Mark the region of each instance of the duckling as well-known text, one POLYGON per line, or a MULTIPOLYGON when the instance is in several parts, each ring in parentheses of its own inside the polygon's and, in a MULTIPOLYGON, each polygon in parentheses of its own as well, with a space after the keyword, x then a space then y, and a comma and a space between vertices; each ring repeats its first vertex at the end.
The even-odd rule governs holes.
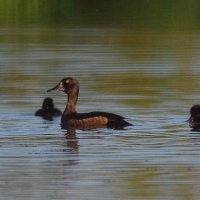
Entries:
POLYGON ((53 99, 52 99, 48 97, 44 99, 42 106, 43 107, 35 112, 35 116, 40 116, 47 120, 51 120, 50 121, 54 118, 52 117, 60 116, 62 113, 59 109, 55 108, 53 103, 53 99))
POLYGON ((73 127, 79 129, 103 128, 106 128, 121 129, 127 126, 132 126, 129 122, 125 121, 124 117, 112 113, 104 112, 98 112, 98 111, 86 113, 77 113, 76 109, 76 105, 78 100, 79 88, 79 83, 75 78, 71 77, 68 77, 63 79, 53 88, 48 90, 47 92, 56 91, 61 91, 67 94, 68 98, 66 107, 62 115, 61 120, 61 126, 63 129, 67 129, 73 127))
POLYGON ((193 130, 199 130, 200 128, 200 105, 198 104, 194 105, 193 105, 190 110, 190 115, 191 115, 188 121, 189 121, 189 125, 192 129, 193 127, 193 130))

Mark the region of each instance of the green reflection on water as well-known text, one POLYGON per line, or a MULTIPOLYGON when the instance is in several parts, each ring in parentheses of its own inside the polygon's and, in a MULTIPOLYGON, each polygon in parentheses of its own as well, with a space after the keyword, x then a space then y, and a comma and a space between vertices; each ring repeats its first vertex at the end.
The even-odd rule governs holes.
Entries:
POLYGON ((180 100, 180 94, 183 101, 184 99, 183 95, 186 95, 198 93, 197 89, 200 85, 199 79, 191 76, 190 71, 184 72, 186 71, 180 72, 169 76, 157 75, 153 74, 149 74, 141 72, 115 73, 105 76, 92 87, 97 91, 105 94, 120 95, 128 96, 127 98, 123 98, 119 101, 129 104, 137 105, 142 106, 148 106, 152 104, 152 103, 156 103, 167 100, 180 100), (129 98, 129 95, 138 96, 137 98, 129 98))
POLYGON ((1 76, 2 85, 0 88, 0 93, 4 95, 9 95, 14 97, 17 96, 23 95, 27 95, 28 91, 32 91, 35 86, 35 84, 37 84, 39 80, 36 76, 26 74, 26 75, 14 70, 11 70, 10 73, 6 74, 3 76, 1 76))
POLYGON ((179 30, 192 29, 199 29, 199 12, 200 2, 197 0, 189 0, 191 1, 183 0, 182 1, 176 0, 151 0, 153 1, 145 0, 140 1, 134 0, 121 0, 117 1, 113 0, 104 0, 100 1, 86 0, 83 1, 79 0, 42 0, 34 0, 30 1, 24 0, 0 0, 0 25, 27 25, 31 24, 50 25, 66 25, 74 26, 78 25, 85 26, 89 25, 102 26, 108 25, 116 26, 120 25, 123 26, 139 27, 151 29, 179 30))
POLYGON ((152 180, 154 180, 159 177, 160 177, 161 174, 160 173, 157 169, 152 167, 148 168, 140 167, 142 168, 137 168, 137 169, 128 175, 130 176, 125 178, 125 183, 127 190, 126 189, 126 194, 124 194, 124 197, 128 196, 137 197, 141 199, 149 199, 157 197, 161 192, 158 185, 152 182, 152 180))
POLYGON ((124 190, 120 190, 120 196, 124 198, 131 197, 141 199, 156 199, 161 197, 159 196, 164 196, 172 199, 178 196, 182 197, 182 199, 197 199, 198 195, 196 192, 197 187, 195 181, 198 181, 199 177, 196 173, 196 169, 186 166, 174 166, 168 165, 164 167, 162 165, 155 167, 151 165, 147 166, 138 167, 134 168, 128 175, 122 178, 124 190), (194 181, 193 183, 191 179, 194 181))

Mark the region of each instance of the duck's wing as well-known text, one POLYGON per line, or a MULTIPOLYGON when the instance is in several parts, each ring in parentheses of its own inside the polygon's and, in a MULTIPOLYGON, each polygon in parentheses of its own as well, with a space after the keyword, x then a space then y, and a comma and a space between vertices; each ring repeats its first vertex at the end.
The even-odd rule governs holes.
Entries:
POLYGON ((86 120, 90 121, 87 123, 101 124, 105 124, 110 128, 122 128, 127 126, 131 126, 133 124, 131 124, 125 120, 125 118, 119 115, 111 113, 105 112, 91 112, 89 113, 84 113, 78 114, 78 118, 81 120, 86 120))

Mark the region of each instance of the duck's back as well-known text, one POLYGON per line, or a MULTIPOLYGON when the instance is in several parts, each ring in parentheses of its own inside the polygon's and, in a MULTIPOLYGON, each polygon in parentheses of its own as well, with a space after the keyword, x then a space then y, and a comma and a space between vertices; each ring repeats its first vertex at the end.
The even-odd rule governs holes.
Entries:
POLYGON ((82 129, 95 128, 100 128, 105 127, 117 129, 120 129, 126 126, 129 126, 133 124, 131 124, 125 121, 125 120, 122 116, 110 113, 104 112, 92 112, 88 113, 74 113, 70 115, 63 115, 61 124, 63 128, 73 127, 82 129))

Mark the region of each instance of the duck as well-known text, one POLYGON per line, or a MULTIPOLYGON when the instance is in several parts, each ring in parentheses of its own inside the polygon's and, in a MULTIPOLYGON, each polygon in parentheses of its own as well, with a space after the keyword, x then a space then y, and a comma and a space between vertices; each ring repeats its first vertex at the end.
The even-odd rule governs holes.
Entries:
POLYGON ((53 118, 54 117, 61 116, 62 112, 58 109, 54 107, 53 99, 48 97, 44 99, 42 104, 42 108, 38 110, 35 112, 35 116, 40 116, 44 119, 49 120, 51 121, 53 118))
POLYGON ((68 78, 63 78, 56 86, 46 91, 49 92, 55 91, 59 91, 63 92, 67 94, 67 103, 64 111, 61 118, 61 128, 64 129, 72 128, 81 129, 88 129, 103 128, 122 129, 127 126, 132 126, 132 124, 126 121, 125 118, 119 115, 111 113, 98 111, 85 113, 79 113, 76 111, 76 107, 78 99, 79 91, 79 81, 72 77, 66 77, 68 78))
POLYGON ((200 104, 195 104, 197 105, 193 105, 190 110, 190 117, 188 121, 189 123, 189 127, 193 129, 194 130, 200 130, 200 104))

